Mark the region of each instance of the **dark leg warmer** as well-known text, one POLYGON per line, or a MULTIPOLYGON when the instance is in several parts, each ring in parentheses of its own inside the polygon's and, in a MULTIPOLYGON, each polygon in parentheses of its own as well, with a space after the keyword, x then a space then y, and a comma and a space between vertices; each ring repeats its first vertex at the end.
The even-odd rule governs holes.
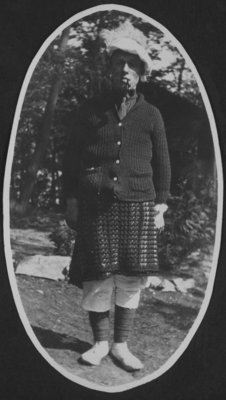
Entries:
POLYGON ((96 312, 90 311, 89 314, 89 319, 92 330, 93 331, 94 341, 103 341, 108 340, 109 336, 109 311, 103 312, 96 312))
POLYGON ((130 333, 132 329, 134 319, 136 311, 136 309, 134 309, 124 308, 116 305, 115 307, 115 311, 114 332, 114 342, 125 342, 128 340, 130 333))

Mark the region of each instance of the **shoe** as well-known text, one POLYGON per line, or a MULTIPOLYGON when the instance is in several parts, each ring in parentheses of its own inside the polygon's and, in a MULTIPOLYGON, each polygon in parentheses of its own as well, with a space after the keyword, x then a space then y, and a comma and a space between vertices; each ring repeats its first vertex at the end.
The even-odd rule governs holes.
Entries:
POLYGON ((99 341, 101 342, 96 342, 92 348, 81 355, 80 360, 81 361, 82 361, 89 365, 98 366, 101 362, 104 357, 109 353, 109 346, 108 341, 99 341))
POLYGON ((136 371, 142 369, 144 366, 140 360, 131 353, 127 346, 127 345, 126 341, 122 343, 114 343, 111 349, 111 356, 126 370, 130 372, 136 371))

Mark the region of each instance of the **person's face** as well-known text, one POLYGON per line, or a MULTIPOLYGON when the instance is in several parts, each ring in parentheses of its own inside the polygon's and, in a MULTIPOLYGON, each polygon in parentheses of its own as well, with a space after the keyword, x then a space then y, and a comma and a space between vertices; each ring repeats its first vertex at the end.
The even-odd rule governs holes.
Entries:
POLYGON ((143 63, 137 55, 125 52, 126 51, 118 50, 113 53, 111 60, 111 66, 112 80, 113 88, 125 93, 131 90, 135 90, 138 83, 143 72, 143 63))

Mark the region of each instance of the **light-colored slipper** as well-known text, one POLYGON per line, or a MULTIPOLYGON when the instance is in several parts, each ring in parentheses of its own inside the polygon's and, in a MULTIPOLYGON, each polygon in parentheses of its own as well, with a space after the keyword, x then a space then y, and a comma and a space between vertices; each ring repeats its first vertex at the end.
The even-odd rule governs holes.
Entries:
POLYGON ((96 342, 93 347, 81 355, 80 360, 81 361, 82 361, 89 365, 98 366, 101 362, 104 357, 106 357, 109 352, 109 346, 108 341, 99 341, 101 342, 96 342))
POLYGON ((126 370, 130 372, 136 371, 142 369, 144 366, 140 360, 132 354, 128 348, 127 344, 128 343, 125 342, 121 343, 114 343, 112 346, 110 354, 119 364, 122 367, 126 370))

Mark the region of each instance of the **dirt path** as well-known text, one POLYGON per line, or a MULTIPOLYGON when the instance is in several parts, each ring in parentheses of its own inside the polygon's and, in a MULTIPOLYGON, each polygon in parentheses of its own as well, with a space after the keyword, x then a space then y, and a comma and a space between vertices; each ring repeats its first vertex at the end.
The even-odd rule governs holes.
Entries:
MULTIPOLYGON (((202 301, 200 294, 204 289, 206 282, 204 278, 205 272, 198 270, 197 275, 200 288, 192 293, 184 294, 177 292, 154 292, 148 289, 143 290, 139 311, 136 317, 134 327, 130 341, 130 346, 133 351, 144 362, 145 368, 141 371, 134 373, 129 373, 118 367, 108 356, 99 367, 90 367, 79 364, 78 359, 81 353, 88 349, 92 343, 92 337, 87 318, 87 314, 80 309, 81 290, 64 282, 59 282, 26 276, 17 276, 18 286, 25 312, 36 335, 41 344, 55 361, 77 377, 106 386, 114 386, 133 382, 152 373, 164 364, 175 351, 186 336, 196 317, 202 301)), ((38 241, 34 232, 17 231, 12 232, 12 246, 16 253, 21 249, 21 256, 33 254, 50 254, 54 251, 51 245, 47 240, 46 232, 39 232, 38 241)), ((206 269, 209 269, 210 260, 206 260, 206 269)), ((186 273, 186 265, 183 272, 186 273)), ((113 318, 112 310, 111 325, 113 318)))
POLYGON ((85 312, 80 309, 81 291, 71 285, 64 283, 29 277, 18 277, 17 281, 25 311, 37 337, 42 345, 52 357, 56 361, 62 366, 75 375, 103 385, 117 385, 131 382, 155 371, 173 354, 183 340, 197 314, 199 302, 192 296, 188 297, 179 293, 151 293, 147 288, 143 293, 139 312, 136 317, 133 333, 130 341, 130 345, 134 352, 141 358, 145 365, 144 370, 132 374, 124 371, 113 363, 108 356, 100 367, 89 367, 81 365, 77 361, 80 354, 89 348, 92 341, 92 337, 85 312))

